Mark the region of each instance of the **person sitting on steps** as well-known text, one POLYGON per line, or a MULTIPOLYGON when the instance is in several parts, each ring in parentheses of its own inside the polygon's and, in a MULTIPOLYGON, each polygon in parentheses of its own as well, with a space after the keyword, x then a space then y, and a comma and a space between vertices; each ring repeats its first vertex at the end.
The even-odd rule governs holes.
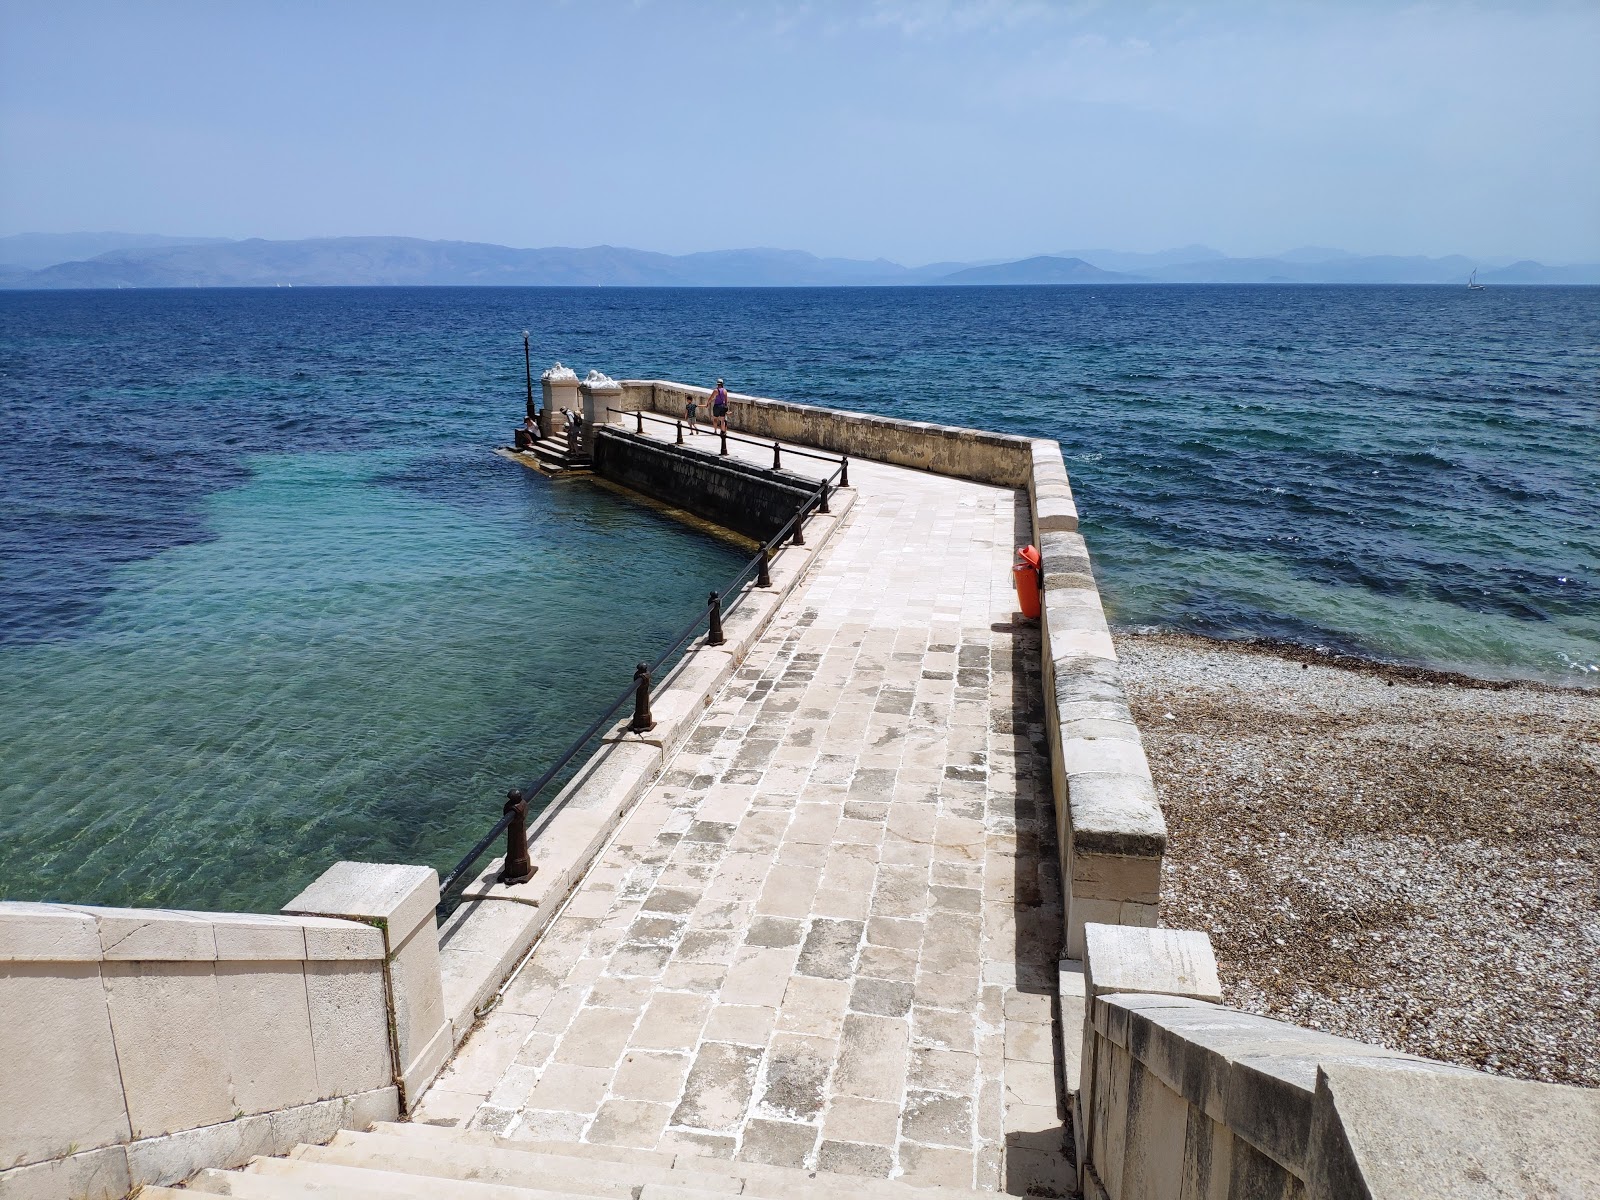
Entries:
POLYGON ((515 448, 519 451, 529 450, 539 439, 539 430, 534 418, 530 416, 526 418, 523 424, 514 430, 514 440, 515 448))

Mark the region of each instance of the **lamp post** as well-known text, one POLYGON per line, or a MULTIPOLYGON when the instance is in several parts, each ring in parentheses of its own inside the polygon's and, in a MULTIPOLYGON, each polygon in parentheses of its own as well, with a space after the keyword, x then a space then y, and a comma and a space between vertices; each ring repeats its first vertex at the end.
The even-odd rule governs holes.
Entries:
POLYGON ((523 330, 525 361, 527 396, 526 407, 527 416, 530 421, 537 421, 537 412, 533 394, 531 378, 531 363, 530 338, 529 331, 523 330))

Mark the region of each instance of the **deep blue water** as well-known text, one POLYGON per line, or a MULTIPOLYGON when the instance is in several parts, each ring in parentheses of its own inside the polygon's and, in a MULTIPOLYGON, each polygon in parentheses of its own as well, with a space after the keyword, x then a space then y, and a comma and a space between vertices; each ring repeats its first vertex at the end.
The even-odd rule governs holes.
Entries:
POLYGON ((553 485, 490 455, 523 408, 522 328, 533 330, 536 369, 554 359, 615 375, 727 380, 733 390, 1061 439, 1112 620, 1230 637, 1265 636, 1487 676, 1600 681, 1600 288, 1083 287, 882 290, 304 289, 0 294, 0 744, 1 896, 273 908, 334 855, 450 863, 494 813, 505 786, 528 779, 625 682, 630 664, 661 642, 739 557, 732 549, 590 486, 553 485))

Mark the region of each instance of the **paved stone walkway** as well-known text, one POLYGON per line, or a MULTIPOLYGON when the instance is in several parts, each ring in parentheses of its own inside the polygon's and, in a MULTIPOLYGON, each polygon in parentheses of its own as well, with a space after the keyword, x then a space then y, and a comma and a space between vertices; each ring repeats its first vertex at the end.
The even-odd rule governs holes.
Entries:
POLYGON ((1009 572, 1013 546, 1028 538, 1025 495, 869 462, 851 463, 858 499, 849 520, 512 981, 500 1002, 424 1100, 417 1118, 539 1140, 580 1140, 1037 1195, 1066 1194, 1052 1007, 1062 916, 1042 729, 1037 627, 1016 623, 1009 572))

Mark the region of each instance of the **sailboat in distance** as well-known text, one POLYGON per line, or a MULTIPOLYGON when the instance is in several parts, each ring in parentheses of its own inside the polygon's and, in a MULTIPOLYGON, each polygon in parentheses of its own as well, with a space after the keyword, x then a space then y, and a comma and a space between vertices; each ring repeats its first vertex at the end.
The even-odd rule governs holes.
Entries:
POLYGON ((1468 286, 1469 290, 1486 290, 1486 285, 1479 284, 1476 280, 1477 274, 1477 270, 1475 267, 1469 278, 1468 286))

